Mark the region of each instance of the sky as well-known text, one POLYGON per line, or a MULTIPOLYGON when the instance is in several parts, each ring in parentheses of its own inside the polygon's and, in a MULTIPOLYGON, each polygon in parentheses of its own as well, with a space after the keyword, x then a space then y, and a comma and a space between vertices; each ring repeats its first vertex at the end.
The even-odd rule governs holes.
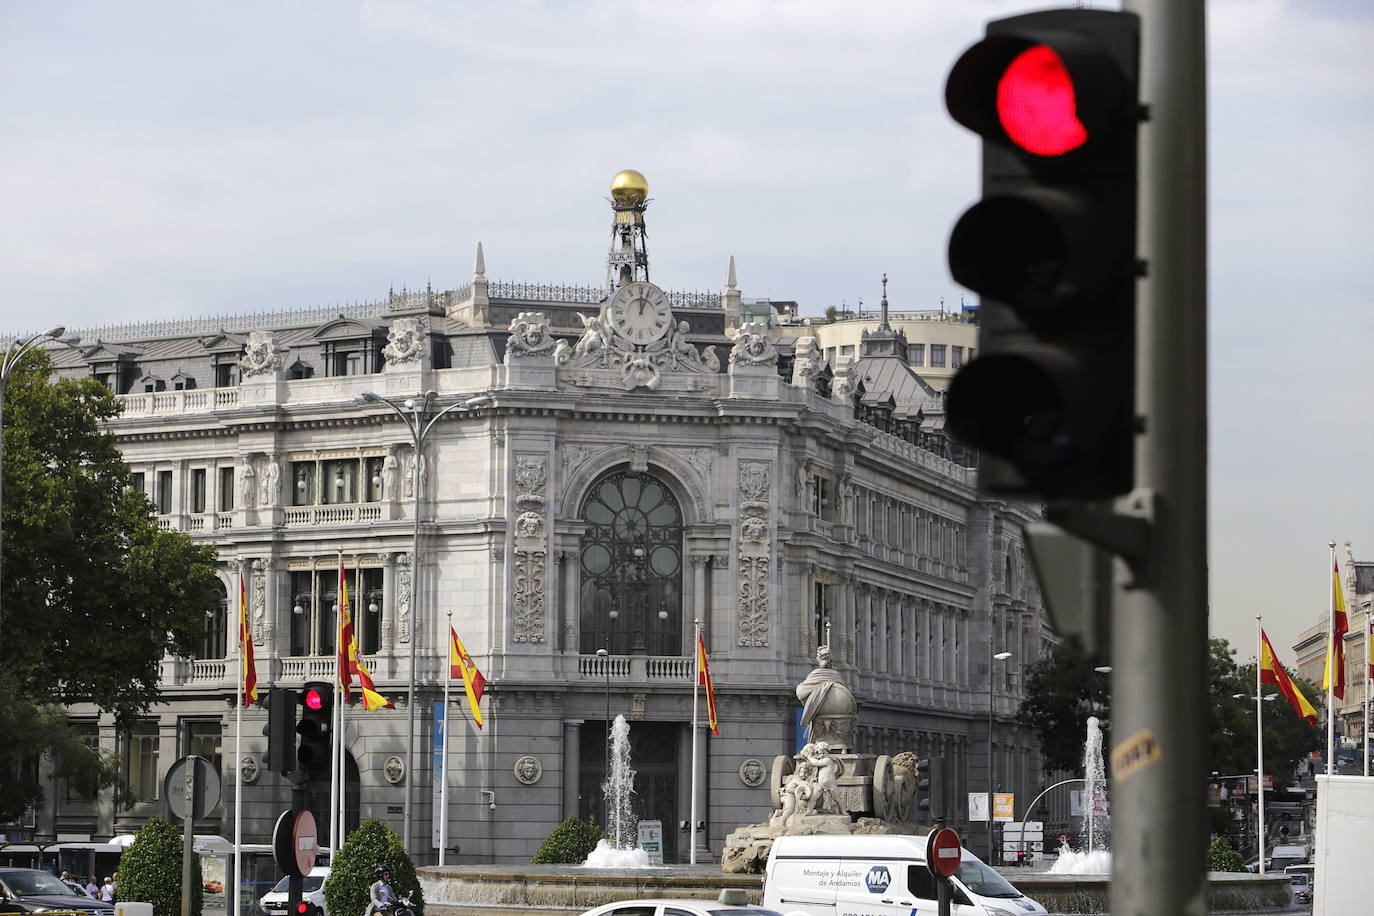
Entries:
MULTIPOLYGON (((979 193, 978 142, 943 111, 944 74, 990 19, 1041 7, 999 0, 658 0, 454 2, 90 2, 0 0, 0 333, 236 314, 381 299, 389 288, 452 288, 467 282, 479 240, 492 279, 597 285, 604 281, 609 179, 622 168, 639 169, 650 181, 649 248, 654 281, 669 289, 719 290, 732 254, 744 296, 799 300, 804 315, 835 305, 877 304, 884 272, 893 309, 929 309, 976 298, 952 282, 944 258, 949 228, 979 193)), ((1356 557, 1374 560, 1374 424, 1369 421, 1374 183, 1368 163, 1374 144, 1374 6, 1360 0, 1214 0, 1207 4, 1209 65, 1210 579, 1212 631, 1253 657, 1256 613, 1288 663, 1294 638, 1327 610, 1329 540, 1350 541, 1356 557)))

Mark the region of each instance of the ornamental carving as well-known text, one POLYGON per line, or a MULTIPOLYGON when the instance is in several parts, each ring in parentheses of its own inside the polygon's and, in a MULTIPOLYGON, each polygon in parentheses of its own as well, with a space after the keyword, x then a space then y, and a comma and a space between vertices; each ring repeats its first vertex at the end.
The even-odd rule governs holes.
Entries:
POLYGON ((767 325, 762 322, 746 322, 732 333, 734 342, 729 358, 730 366, 776 366, 778 361, 778 353, 767 333, 767 325))
POLYGON ((270 560, 259 559, 252 562, 251 567, 253 571, 251 591, 251 601, 253 621, 253 632, 255 644, 261 645, 268 634, 268 628, 266 624, 266 573, 270 566, 270 560))
POLYGON ((602 314, 592 316, 579 315, 584 325, 584 333, 573 348, 557 347, 554 354, 556 365, 570 369, 604 369, 618 372, 621 384, 628 390, 639 388, 657 389, 665 373, 702 374, 719 373, 720 362, 713 346, 699 348, 686 339, 691 325, 685 321, 670 321, 665 335, 660 339, 644 345, 634 343, 623 337, 602 314))
POLYGON ((791 380, 793 386, 810 387, 814 378, 822 365, 819 359, 819 352, 815 345, 815 337, 801 337, 795 342, 793 369, 791 380))
POLYGON ((243 783, 250 785, 256 783, 260 775, 260 771, 257 759, 251 756, 245 755, 239 760, 239 772, 243 783))
POLYGON ((398 631, 399 642, 408 643, 411 637, 412 575, 413 566, 412 556, 407 554, 400 557, 397 564, 398 571, 396 596, 398 631))
POLYGON ((266 331, 256 330, 250 332, 243 354, 239 361, 240 378, 250 378, 266 374, 275 373, 282 365, 281 354, 271 333, 266 331))
POLYGON ((517 537, 542 539, 545 532, 545 522, 542 514, 535 512, 523 512, 516 519, 516 531, 517 537))
POLYGON ((507 341, 504 362, 509 365, 513 359, 551 355, 556 342, 550 331, 550 322, 544 314, 539 312, 520 312, 511 322, 509 326, 510 335, 507 341))
POLYGON ((582 465, 596 452, 601 450, 601 446, 578 444, 565 444, 559 450, 562 456, 562 463, 565 474, 565 478, 582 465))
POLYGON ((768 598, 769 558, 765 556, 741 556, 739 578, 739 619, 737 645, 741 647, 768 647, 768 598))
POLYGON ((426 338, 426 330, 418 318, 399 318, 392 321, 388 330, 388 341, 382 352, 386 362, 384 368, 389 369, 402 367, 409 368, 416 368, 422 357, 426 338))
POLYGON ((516 550, 514 558, 514 624, 513 641, 519 643, 542 643, 544 639, 544 590, 546 555, 543 550, 533 551, 516 550))
POLYGON ((280 463, 274 455, 267 455, 264 464, 259 485, 259 502, 265 508, 276 505, 280 498, 279 486, 280 476, 280 463))
POLYGON ((853 358, 842 357, 834 368, 834 372, 831 384, 831 398, 833 402, 850 403, 855 395, 856 383, 853 358))
POLYGON ((543 770, 542 763, 538 758, 531 755, 524 755, 516 760, 513 769, 514 774, 518 781, 524 785, 532 785, 538 782, 542 776, 543 770))
POLYGON ((516 498, 516 508, 523 511, 534 510, 542 511, 547 502, 544 496, 547 477, 547 462, 543 456, 518 457, 515 470, 516 498))

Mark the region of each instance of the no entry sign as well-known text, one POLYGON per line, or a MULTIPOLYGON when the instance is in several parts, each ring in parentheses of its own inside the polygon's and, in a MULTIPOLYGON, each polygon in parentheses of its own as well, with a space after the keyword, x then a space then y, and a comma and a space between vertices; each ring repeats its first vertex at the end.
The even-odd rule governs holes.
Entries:
POLYGON ((933 874, 945 877, 952 877, 957 871, 961 862, 962 846, 957 834, 953 829, 943 828, 931 832, 927 841, 926 862, 929 871, 933 874))

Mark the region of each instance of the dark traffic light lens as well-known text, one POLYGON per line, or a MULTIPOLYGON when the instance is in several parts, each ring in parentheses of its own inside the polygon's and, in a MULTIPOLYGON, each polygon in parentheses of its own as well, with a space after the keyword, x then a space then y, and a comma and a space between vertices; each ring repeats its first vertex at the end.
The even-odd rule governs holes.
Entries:
POLYGON ((968 443, 1021 464, 1029 470, 1053 468, 1070 460, 1074 450, 1069 433, 1062 388, 1046 368, 1018 355, 984 355, 966 366, 953 380, 947 398, 948 424, 956 436, 968 443))
POLYGON ((304 704, 308 709, 319 710, 323 708, 324 702, 321 694, 318 690, 310 689, 305 693, 304 704))
POLYGON ((1088 138, 1087 130, 1078 118, 1075 86, 1063 59, 1049 46, 1041 44, 1030 47, 1012 59, 997 85, 996 106, 1000 122, 1009 139, 1027 152, 1043 156, 1060 156, 1083 145, 1088 138))

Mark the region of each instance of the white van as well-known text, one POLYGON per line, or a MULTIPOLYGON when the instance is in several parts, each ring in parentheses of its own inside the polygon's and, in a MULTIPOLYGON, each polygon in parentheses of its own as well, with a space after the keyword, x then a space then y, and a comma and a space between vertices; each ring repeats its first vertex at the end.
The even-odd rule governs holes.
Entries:
MULTIPOLYGON (((935 880, 925 865, 926 837, 905 835, 782 836, 774 840, 765 871, 763 905, 789 914, 804 913, 813 916, 935 916, 938 912, 935 880)), ((957 875, 950 880, 954 888, 952 912, 956 916, 1046 916, 1046 908, 1020 893, 1001 876, 965 848, 957 875)))

